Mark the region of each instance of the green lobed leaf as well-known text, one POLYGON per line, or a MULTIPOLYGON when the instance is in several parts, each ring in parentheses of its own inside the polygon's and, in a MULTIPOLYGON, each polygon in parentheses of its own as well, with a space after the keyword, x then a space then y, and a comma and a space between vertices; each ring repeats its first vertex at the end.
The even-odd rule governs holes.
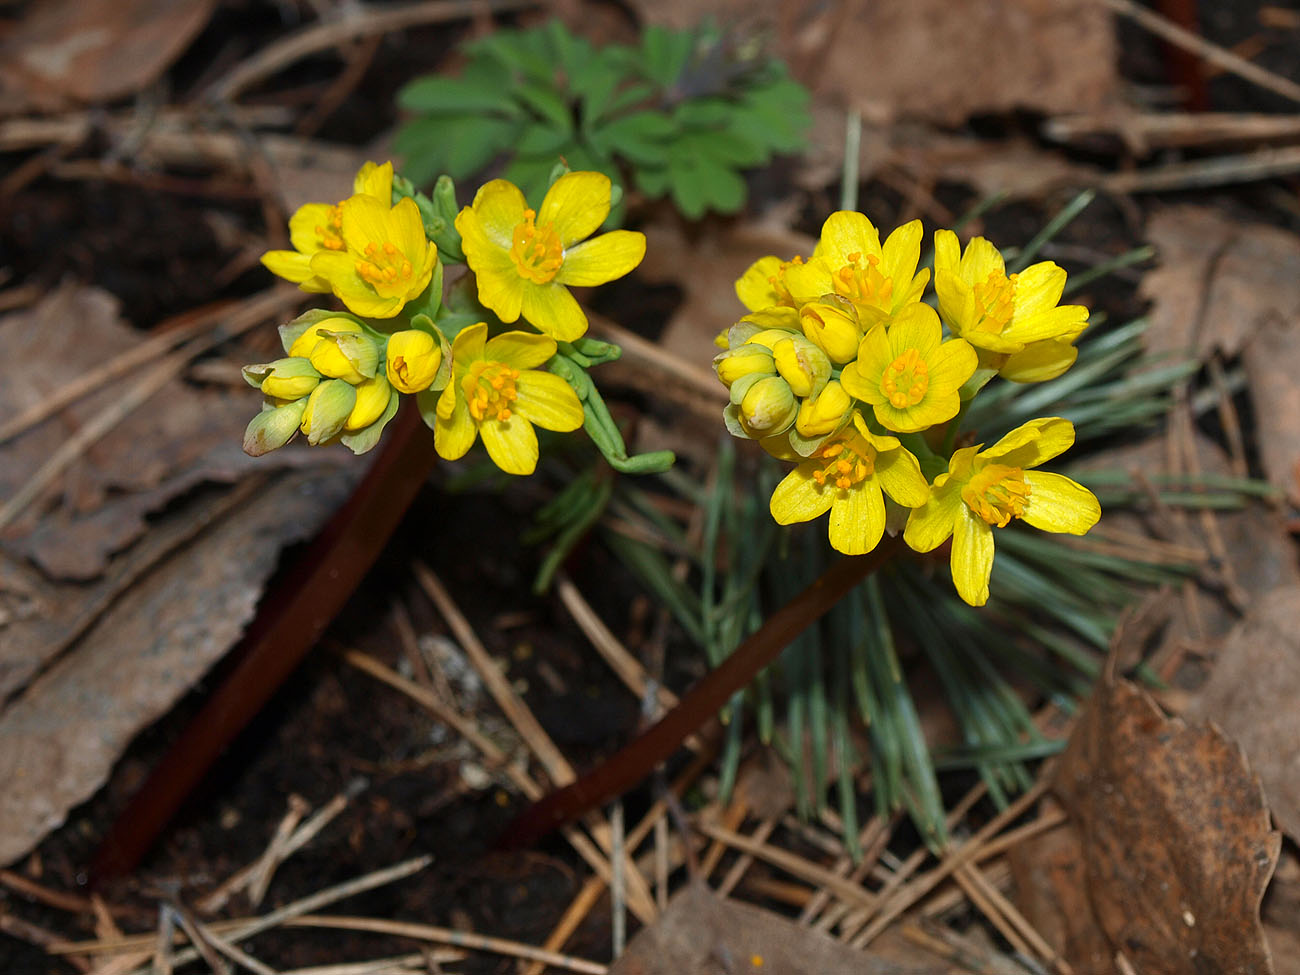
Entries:
POLYGON ((481 113, 494 113, 513 118, 521 115, 521 110, 506 90, 499 85, 488 87, 469 79, 438 76, 427 76, 408 83, 396 95, 399 106, 410 111, 439 115, 463 116, 481 113))

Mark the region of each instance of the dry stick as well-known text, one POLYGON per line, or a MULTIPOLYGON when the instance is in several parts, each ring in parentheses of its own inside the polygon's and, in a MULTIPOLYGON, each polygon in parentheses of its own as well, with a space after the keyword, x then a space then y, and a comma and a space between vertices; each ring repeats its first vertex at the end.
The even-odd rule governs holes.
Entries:
POLYGON ((256 54, 235 66, 224 78, 210 86, 203 94, 203 99, 228 100, 252 85, 306 56, 364 37, 398 31, 412 26, 462 18, 482 10, 485 3, 492 12, 510 11, 536 6, 535 0, 431 0, 427 2, 378 8, 360 4, 344 6, 346 13, 338 20, 305 28, 258 50, 256 54))
MULTIPOLYGON (((342 899, 409 876, 428 866, 433 858, 429 856, 420 856, 325 889, 255 919, 246 919, 230 927, 228 940, 238 942, 342 899)), ((123 945, 135 948, 134 939, 127 938, 106 946, 101 943, 84 943, 77 945, 51 946, 51 953, 70 953, 75 948, 78 952, 106 950, 113 950, 123 945)), ((176 954, 172 960, 175 965, 185 964, 198 958, 198 952, 192 947, 176 954)), ((225 929, 225 925, 210 925, 209 930, 225 929)), ((141 969, 135 975, 146 975, 146 970, 141 969)), ((170 936, 167 941, 170 948, 170 936)))
MULTIPOLYGON (((732 866, 716 889, 717 894, 725 897, 733 890, 753 863, 754 855, 749 852, 744 852, 732 866)), ((778 817, 773 816, 763 819, 755 829, 750 838, 754 843, 765 844, 778 823, 778 817)))
POLYGON ((88 914, 96 912, 93 900, 76 895, 48 888, 14 871, 7 869, 0 869, 0 884, 16 892, 53 908, 75 914, 88 914))
POLYGON ((547 965, 589 975, 605 975, 608 966, 594 962, 499 938, 430 925, 384 919, 347 916, 298 917, 285 926, 362 931, 393 935, 461 947, 492 952, 522 959, 539 961, 547 965))
MULTIPOLYGON (((736 832, 747 818, 749 811, 747 799, 742 790, 738 791, 724 812, 719 825, 730 833, 736 832)), ((700 862, 700 878, 706 882, 727 850, 727 843, 715 838, 700 862)))
MULTIPOLYGON (((873 815, 860 831, 857 842, 858 848, 864 851, 860 863, 855 864, 853 858, 843 853, 830 869, 856 883, 860 883, 875 864, 888 841, 897 816, 888 821, 877 815, 873 815)), ((818 915, 830 900, 830 893, 819 889, 801 912, 797 922, 803 925, 813 925, 818 915)))
POLYGON ((1300 116, 1217 112, 1150 112, 1104 110, 1096 112, 1056 117, 1045 121, 1039 130, 1049 139, 1059 142, 1069 142, 1103 133, 1115 133, 1125 142, 1141 151, 1152 148, 1201 146, 1218 143, 1250 143, 1293 138, 1300 135, 1300 116))
POLYGON ((1177 163, 1148 169, 1113 174, 1103 178, 1099 184, 1104 190, 1118 194, 1125 194, 1208 187, 1260 180, 1292 174, 1300 170, 1300 147, 1292 147, 1260 149, 1247 154, 1237 154, 1177 163))
POLYGON ((988 840, 1040 799, 1047 789, 1047 777, 1041 774, 1038 782, 960 846, 952 850, 936 868, 901 889, 881 907, 879 914, 865 930, 849 943, 856 948, 864 948, 904 911, 965 863, 972 862, 975 855, 988 840))
MULTIPOLYGON (((370 656, 358 651, 346 651, 344 660, 395 688, 426 708, 438 718, 454 729, 479 750, 490 765, 501 767, 507 776, 526 798, 534 802, 543 795, 543 789, 522 769, 507 760, 508 756, 494 743, 485 737, 475 724, 452 709, 429 690, 401 676, 370 656)), ((610 879, 610 864, 596 845, 576 828, 567 828, 563 834, 579 854, 607 884, 610 879)), ((653 914, 642 915, 645 906, 638 900, 628 906, 644 921, 653 914)))
POLYGON ((384 972, 416 970, 411 975, 436 971, 430 967, 430 962, 440 963, 462 961, 467 953, 456 949, 427 950, 423 953, 416 953, 362 962, 333 964, 300 968, 284 971, 279 975, 380 975, 384 972))
POLYGON ((258 907, 265 895, 275 869, 283 860, 286 855, 284 851, 288 841, 311 807, 306 800, 296 794, 289 797, 289 809, 279 824, 271 840, 250 873, 247 886, 250 905, 254 908, 258 907))
MULTIPOLYGON (((546 950, 557 951, 564 945, 598 900, 606 885, 601 877, 590 877, 543 945, 546 950)), ((666 822, 667 800, 661 796, 652 805, 637 825, 627 836, 626 849, 632 853, 644 842, 651 830, 666 822)), ((706 751, 696 756, 667 788, 673 795, 680 795, 712 763, 712 754, 706 751)), ((541 975, 544 966, 536 963, 527 969, 525 975, 541 975)))
POLYGON ((734 848, 750 853, 792 875, 817 885, 828 888, 841 900, 863 907, 874 907, 877 898, 872 893, 829 870, 788 851, 763 843, 755 841, 749 837, 715 825, 701 822, 695 825, 697 830, 734 848))
POLYGON ((210 928, 191 916, 182 915, 183 924, 187 922, 194 928, 191 939, 198 938, 207 943, 223 955, 257 975, 280 975, 275 970, 243 951, 223 937, 213 932, 210 928))
POLYGON ((611 320, 592 313, 590 319, 594 332, 618 344, 623 350, 623 358, 641 365, 648 366, 684 385, 711 404, 721 404, 725 402, 727 394, 714 373, 695 362, 687 360, 656 343, 651 342, 611 320))
MULTIPOLYGON (((58 935, 36 924, 14 916, 4 911, 0 911, 0 932, 50 951, 60 940, 58 935)), ((68 958, 69 962, 82 972, 89 972, 90 966, 86 960, 78 958, 68 958)))
POLYGON ((988 884, 979 882, 984 879, 982 874, 977 877, 969 876, 968 865, 955 871, 953 878, 957 885, 974 907, 998 932, 1011 946, 1013 951, 1026 958, 1030 958, 1034 955, 1027 940, 1023 938, 1015 926, 1010 924, 998 909, 996 903, 990 895, 988 884))
POLYGON ((179 907, 172 905, 164 905, 163 910, 170 914, 180 926, 199 955, 206 963, 213 975, 230 975, 229 967, 209 941, 203 938, 187 916, 179 907))
MULTIPOLYGON (((417 581, 435 605, 483 680, 494 700, 546 770, 553 783, 561 787, 576 781, 576 773, 491 657, 472 627, 435 574, 421 561, 413 565, 417 581)), ((630 859, 626 864, 629 905, 644 923, 650 923, 658 914, 648 883, 630 859)), ((608 852, 613 848, 608 824, 599 820, 587 823, 599 847, 608 852)))
POLYGON ((211 332, 213 341, 209 345, 195 348, 195 355, 222 341, 236 337, 302 302, 304 294, 296 288, 278 286, 240 303, 223 301, 163 322, 156 329, 157 333, 100 366, 63 385, 0 427, 0 443, 5 442, 114 378, 160 357, 167 351, 191 339, 211 332), (214 329, 228 315, 228 319, 220 328, 214 329))
POLYGON ((1261 67, 1218 45, 1212 43, 1130 0, 1101 0, 1113 11, 1131 19, 1140 26, 1173 45, 1196 55, 1204 60, 1291 100, 1300 102, 1300 85, 1261 67))
POLYGON ((957 871, 956 875, 977 887, 990 904, 1011 926, 1033 951, 1021 953, 1028 955, 1032 954, 1052 965, 1053 969, 1062 975, 1073 975, 1073 969, 1021 913, 973 863, 968 863, 957 871))
POLYGON ((616 960, 622 955, 626 942, 626 891, 623 865, 626 861, 624 846, 624 810, 622 800, 617 798, 612 805, 610 816, 611 840, 611 926, 612 958, 616 960))
MULTIPOLYGON (((832 925, 839 923, 839 940, 846 941, 871 919, 877 906, 882 905, 929 857, 929 849, 922 845, 903 861, 877 893, 876 907, 867 910, 849 911, 845 905, 840 905, 828 912, 817 926, 819 930, 829 931, 832 925)), ((971 808, 985 795, 987 788, 984 782, 980 781, 962 798, 945 818, 945 825, 950 833, 963 820, 971 808)))

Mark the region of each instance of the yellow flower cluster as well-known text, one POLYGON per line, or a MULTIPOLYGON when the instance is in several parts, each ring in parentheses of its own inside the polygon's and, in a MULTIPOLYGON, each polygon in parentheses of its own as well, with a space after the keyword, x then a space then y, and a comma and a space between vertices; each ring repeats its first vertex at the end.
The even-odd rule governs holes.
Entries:
POLYGON ((312 445, 339 442, 360 453, 373 447, 397 410, 401 393, 416 394, 426 423, 435 430, 435 449, 446 459, 459 459, 480 436, 493 462, 511 474, 532 474, 539 456, 535 427, 568 432, 583 426, 584 409, 577 393, 563 378, 541 369, 557 352, 557 342, 581 338, 589 323, 569 287, 601 284, 630 272, 644 257, 645 239, 641 233, 620 230, 592 237, 610 213, 612 188, 608 177, 596 172, 568 172, 553 183, 537 211, 528 208, 520 189, 503 179, 487 182, 453 220, 482 305, 507 324, 523 318, 544 335, 512 330, 489 338, 489 325, 482 321, 444 332, 440 312, 443 275, 438 251, 417 201, 405 195, 395 203, 393 164, 366 163, 355 177, 353 195, 336 204, 308 203, 296 211, 288 224, 293 250, 272 250, 261 258, 265 267, 309 292, 334 295, 348 312, 314 310, 280 328, 286 357, 244 368, 245 379, 264 394, 263 410, 247 427, 244 448, 254 456, 279 448, 301 431, 312 445))
POLYGON ((772 455, 798 463, 773 492, 769 509, 780 524, 808 521, 830 511, 829 536, 834 549, 860 555, 877 547, 888 525, 904 527, 904 540, 916 551, 930 552, 952 537, 951 565, 956 590, 972 606, 986 603, 993 558, 993 530, 1018 517, 1045 531, 1085 534, 1099 518, 1100 508, 1093 494, 1064 476, 1031 470, 1072 446, 1075 431, 1067 419, 1051 418, 1025 423, 991 447, 963 447, 948 457, 948 470, 928 482, 916 453, 931 459, 939 442, 951 443, 965 403, 995 374, 1016 382, 1040 382, 1061 375, 1078 356, 1074 343, 1088 323, 1086 307, 1060 304, 1067 273, 1050 261, 1008 275, 1001 254, 986 240, 976 237, 961 253, 955 233, 942 229, 935 234, 935 308, 923 302, 930 272, 918 269, 922 236, 920 220, 895 229, 882 244, 876 227, 861 213, 842 211, 828 217, 810 258, 762 257, 737 282, 735 290, 749 312, 720 337, 714 369, 731 394, 723 419, 733 435, 758 441, 772 455))

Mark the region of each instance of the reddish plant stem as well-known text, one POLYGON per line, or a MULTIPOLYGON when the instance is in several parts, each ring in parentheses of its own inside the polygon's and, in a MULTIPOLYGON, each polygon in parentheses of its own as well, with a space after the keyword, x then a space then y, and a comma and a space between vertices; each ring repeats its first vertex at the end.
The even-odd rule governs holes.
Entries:
POLYGON ((269 700, 327 628, 369 571, 436 463, 431 434, 412 404, 404 404, 388 431, 373 463, 351 495, 275 588, 263 598, 258 613, 234 653, 237 664, 182 733, 110 829, 98 849, 91 871, 96 882, 126 873, 136 865, 222 751, 269 700))
POLYGON ((864 579, 891 559, 901 548, 901 537, 887 538, 868 555, 841 558, 809 586, 769 618, 760 629, 750 636, 718 667, 696 684, 667 715, 591 772, 534 803, 508 825, 499 842, 504 847, 526 846, 637 785, 724 705, 736 691, 748 685, 796 637, 826 613, 864 579))
MULTIPOLYGON (((1183 107, 1189 111, 1209 111, 1210 101, 1204 63, 1196 56, 1187 50, 1162 41, 1166 67, 1166 74, 1171 83, 1182 89, 1184 93, 1183 107)), ((1192 33, 1200 34, 1196 0, 1158 0, 1157 6, 1160 12, 1172 22, 1192 33)))

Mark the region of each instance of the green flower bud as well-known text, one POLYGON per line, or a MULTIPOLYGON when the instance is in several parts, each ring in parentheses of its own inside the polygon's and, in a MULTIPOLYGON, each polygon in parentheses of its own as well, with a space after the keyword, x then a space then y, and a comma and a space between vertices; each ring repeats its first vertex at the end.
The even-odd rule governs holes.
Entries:
POLYGON ((738 380, 745 376, 754 374, 775 375, 776 369, 771 350, 759 345, 745 344, 722 353, 714 357, 714 367, 719 379, 729 388, 738 380))
POLYGON ((806 303, 800 310, 800 323, 806 337, 827 353, 833 363, 841 365, 853 361, 857 356, 862 333, 857 317, 850 306, 824 300, 806 303))
POLYGON ((349 432, 359 431, 377 420, 387 409, 390 397, 395 395, 389 382, 385 376, 377 375, 355 387, 355 403, 344 424, 344 429, 349 432))
POLYGON ((319 384, 306 400, 306 407, 302 414, 299 428, 308 438, 308 442, 314 446, 332 438, 341 432, 356 403, 357 396, 356 389, 343 379, 332 379, 319 384))
POLYGON ((430 387, 436 377, 442 361, 442 350, 436 337, 427 332, 416 328, 397 332, 389 337, 386 352, 386 373, 388 382, 402 393, 418 393, 430 387))
POLYGON ((838 380, 830 380, 817 396, 805 399, 800 406, 795 424, 796 431, 803 437, 810 438, 821 436, 830 433, 840 426, 852 406, 852 399, 843 389, 838 380))
POLYGON ((340 333, 322 329, 319 333, 319 339, 312 348, 309 356, 311 363, 322 375, 344 380, 353 385, 362 383, 376 374, 379 358, 379 347, 369 336, 361 333, 344 332, 340 333))
POLYGON ((267 407, 250 421, 246 429, 242 450, 250 456, 259 456, 286 445, 299 430, 302 417, 308 401, 300 398, 295 402, 277 407, 267 407))
POLYGON ((246 381, 256 386, 266 395, 280 400, 293 401, 310 394, 322 377, 307 359, 298 357, 285 357, 269 363, 245 366, 243 372, 246 381))
POLYGON ((740 419, 753 438, 773 436, 789 428, 795 420, 798 410, 798 404, 787 382, 778 375, 761 379, 750 386, 739 405, 740 419))
POLYGON ((795 334, 776 343, 773 348, 773 356, 778 373, 786 380, 795 396, 801 398, 817 395, 829 380, 831 373, 831 363, 825 352, 802 335, 795 334))

